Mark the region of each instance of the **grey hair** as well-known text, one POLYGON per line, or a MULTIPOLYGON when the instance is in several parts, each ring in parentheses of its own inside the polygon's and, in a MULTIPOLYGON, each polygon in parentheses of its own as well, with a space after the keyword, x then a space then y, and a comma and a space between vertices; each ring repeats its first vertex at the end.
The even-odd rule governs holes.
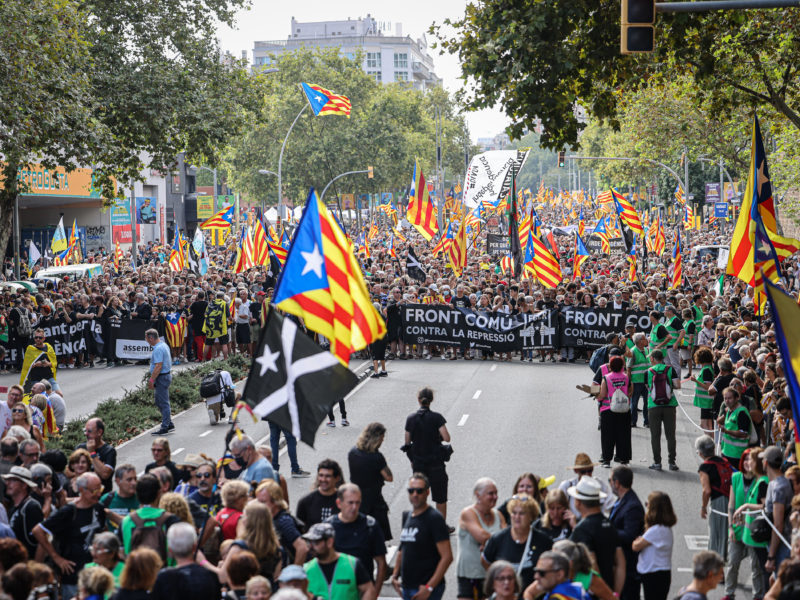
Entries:
POLYGON ((6 437, 10 436, 16 439, 21 442, 24 441, 31 440, 31 434, 21 426, 17 425, 13 425, 8 429, 6 433, 6 437))
POLYGON ((632 340, 633 338, 634 343, 638 343, 641 339, 646 339, 646 335, 642 332, 638 332, 634 334, 632 340))
POLYGON ((153 328, 146 330, 145 335, 146 338, 157 339, 159 339, 159 335, 158 330, 157 330, 153 328))
POLYGON ((175 558, 185 558, 192 555, 197 539, 197 534, 195 529, 191 524, 184 522, 181 522, 171 525, 167 532, 167 545, 170 552, 175 558))
POLYGON ((522 589, 521 580, 514 566, 509 562, 505 560, 497 560, 491 564, 486 573, 486 576, 484 584, 484 592, 488 598, 494 594, 494 584, 495 580, 500 573, 507 569, 511 569, 514 573, 514 578, 515 586, 514 591, 517 597, 522 589))
POLYGON ((693 578, 699 580, 704 580, 713 572, 718 571, 724 567, 724 561, 720 555, 713 551, 702 551, 694 555, 693 560, 693 578))
POLYGON ((565 575, 565 579, 569 579, 571 570, 571 562, 567 555, 561 552, 552 550, 543 553, 540 557, 540 559, 546 559, 552 561, 552 569, 563 571, 565 575))
POLYGON ((26 448, 33 446, 38 450, 40 448, 39 444, 34 439, 28 438, 19 443, 19 450, 20 454, 24 454, 26 448))
POLYGON ((116 556, 118 554, 120 546, 119 538, 114 534, 110 532, 101 532, 94 535, 92 539, 92 544, 96 544, 109 552, 112 556, 116 556))
POLYGON ((587 546, 582 543, 576 543, 566 539, 557 541, 553 544, 552 551, 561 552, 569 558, 574 573, 583 573, 591 571, 591 558, 587 546))
POLYGON ((702 435, 695 439, 695 448, 698 453, 704 458, 708 458, 714 456, 715 450, 715 445, 713 439, 706 435, 702 435))
POLYGON ((243 434, 241 438, 235 438, 231 441, 230 448, 232 451, 237 452, 246 448, 256 448, 253 439, 249 436, 243 434))
POLYGON ((495 481, 488 477, 481 477, 476 481, 474 485, 473 492, 476 496, 483 493, 488 486, 492 485, 497 487, 495 481))

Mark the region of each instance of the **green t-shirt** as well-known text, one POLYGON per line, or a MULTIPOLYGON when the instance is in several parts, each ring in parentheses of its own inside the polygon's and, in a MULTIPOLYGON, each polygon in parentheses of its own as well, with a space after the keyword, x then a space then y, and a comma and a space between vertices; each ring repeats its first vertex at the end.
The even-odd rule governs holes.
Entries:
MULTIPOLYGON (((121 524, 121 534, 125 555, 130 554, 130 547, 132 531, 135 527, 134 523, 129 513, 123 520, 121 524)), ((139 517, 145 521, 158 519, 165 510, 149 506, 143 506, 136 511, 139 517)), ((165 530, 174 522, 179 520, 175 517, 170 517, 174 520, 167 519, 164 525, 165 530)))
POLYGON ((672 367, 662 363, 651 366, 647 373, 648 401, 648 409, 666 406, 673 407, 677 407, 678 403, 673 386, 673 380, 677 378, 672 367), (665 405, 656 405, 652 397, 653 379, 654 373, 668 370, 667 374, 668 384, 671 389, 671 399, 669 403, 665 405))
MULTIPOLYGON (((130 512, 139 508, 139 502, 135 495, 128 498, 123 498, 115 491, 102 495, 100 503, 112 512, 123 517, 127 516, 130 512)), ((119 527, 108 519, 109 531, 116 534, 119 527)))

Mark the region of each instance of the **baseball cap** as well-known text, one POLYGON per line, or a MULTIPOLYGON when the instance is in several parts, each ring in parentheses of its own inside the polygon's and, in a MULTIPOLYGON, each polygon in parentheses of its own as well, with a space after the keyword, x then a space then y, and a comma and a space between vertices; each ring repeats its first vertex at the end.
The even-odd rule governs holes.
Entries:
POLYGON ((309 541, 318 541, 335 538, 335 531, 333 527, 330 523, 317 523, 312 526, 307 533, 302 536, 305 539, 309 541))
POLYGON ((759 458, 766 460, 767 464, 774 468, 779 468, 783 461, 783 454, 780 449, 776 446, 769 446, 763 451, 759 454, 759 458))
POLYGON ((282 583, 299 580, 307 580, 308 578, 304 569, 298 565, 288 565, 282 569, 277 581, 282 583))

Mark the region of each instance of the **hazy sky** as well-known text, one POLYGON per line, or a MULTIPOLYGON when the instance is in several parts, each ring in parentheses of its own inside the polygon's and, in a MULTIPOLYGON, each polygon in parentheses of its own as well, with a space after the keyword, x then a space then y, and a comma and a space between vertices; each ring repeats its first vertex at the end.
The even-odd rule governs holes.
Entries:
MULTIPOLYGON (((253 41, 286 39, 289 35, 291 18, 295 17, 299 21, 343 20, 349 17, 356 19, 369 14, 379 22, 386 21, 391 22, 393 32, 395 23, 403 23, 403 35, 409 35, 415 39, 422 35, 434 21, 438 23, 449 17, 455 19, 463 15, 466 4, 465 0, 405 0, 400 2, 345 0, 323 2, 319 0, 305 0, 296 4, 271 0, 252 0, 252 8, 240 12, 234 29, 222 26, 217 33, 223 48, 239 58, 243 49, 248 51, 248 59, 252 60, 253 41)), ((503 131, 507 124, 507 119, 500 110, 487 110, 476 113, 467 113, 466 117, 473 141, 480 137, 491 137, 503 131)), ((453 92, 461 88, 460 69, 457 57, 449 55, 439 55, 437 50, 428 49, 434 60, 435 71, 443 80, 445 88, 453 92)), ((433 40, 431 36, 427 35, 429 47, 433 40)))

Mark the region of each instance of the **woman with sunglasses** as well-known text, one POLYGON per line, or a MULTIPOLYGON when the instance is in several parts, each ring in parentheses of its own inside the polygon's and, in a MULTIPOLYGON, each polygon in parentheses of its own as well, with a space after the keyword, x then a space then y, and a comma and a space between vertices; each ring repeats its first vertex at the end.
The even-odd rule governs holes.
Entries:
POLYGON ((11 426, 17 425, 24 428, 39 445, 41 452, 45 452, 45 446, 42 434, 40 428, 33 423, 32 413, 30 407, 18 401, 11 410, 12 418, 11 426))

